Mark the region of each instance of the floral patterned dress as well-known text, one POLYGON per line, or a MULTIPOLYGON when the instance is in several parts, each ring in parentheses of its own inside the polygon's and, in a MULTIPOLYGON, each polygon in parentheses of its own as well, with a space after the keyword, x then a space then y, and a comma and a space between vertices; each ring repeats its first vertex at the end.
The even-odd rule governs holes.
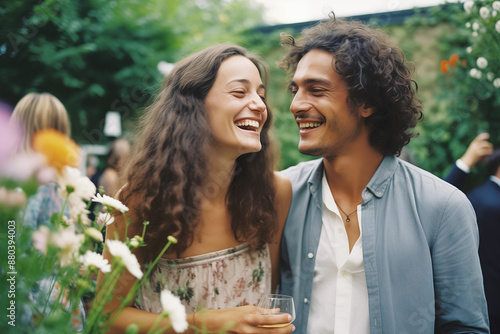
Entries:
POLYGON ((155 313, 161 313, 162 309, 160 301, 160 294, 162 290, 167 289, 180 298, 186 308, 186 312, 190 313, 204 309, 217 309, 228 308, 246 305, 256 305, 263 295, 270 293, 271 287, 271 264, 268 246, 261 250, 251 251, 249 246, 245 244, 233 248, 176 260, 160 259, 150 275, 149 284, 145 284, 139 291, 135 306, 140 309, 155 313))

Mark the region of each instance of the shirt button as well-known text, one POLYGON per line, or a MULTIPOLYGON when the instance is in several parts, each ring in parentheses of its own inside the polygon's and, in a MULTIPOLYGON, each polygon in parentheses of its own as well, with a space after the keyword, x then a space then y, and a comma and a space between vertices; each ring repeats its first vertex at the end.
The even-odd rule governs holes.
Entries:
POLYGON ((343 233, 343 232, 342 228, 339 227, 337 231, 339 232, 337 233, 343 233))
POLYGON ((307 254, 309 255, 307 255, 309 259, 311 259, 315 256, 314 255, 311 251, 310 253, 307 254))
POLYGON ((348 271, 344 270, 342 270, 341 275, 345 277, 350 275, 350 273, 348 271))
POLYGON ((308 299, 306 298, 304 298, 304 304, 308 304, 308 299))

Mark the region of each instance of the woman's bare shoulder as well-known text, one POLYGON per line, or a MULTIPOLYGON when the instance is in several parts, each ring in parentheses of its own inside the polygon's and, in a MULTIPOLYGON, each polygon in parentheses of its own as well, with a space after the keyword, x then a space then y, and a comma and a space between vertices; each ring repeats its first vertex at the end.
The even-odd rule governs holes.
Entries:
POLYGON ((274 183, 276 191, 275 203, 276 209, 278 216, 278 220, 281 226, 283 226, 286 220, 291 202, 292 198, 292 189, 290 180, 286 176, 279 172, 274 172, 274 183))

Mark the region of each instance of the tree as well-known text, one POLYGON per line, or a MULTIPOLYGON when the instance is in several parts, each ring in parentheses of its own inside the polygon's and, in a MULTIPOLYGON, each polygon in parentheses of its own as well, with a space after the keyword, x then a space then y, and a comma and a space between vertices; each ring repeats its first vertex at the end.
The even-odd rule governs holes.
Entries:
MULTIPOLYGON (((480 132, 489 132, 491 141, 496 147, 500 147, 500 78, 500 15, 500 1, 486 1, 469 1, 465 4, 449 4, 436 7, 430 12, 430 16, 417 18, 410 24, 429 25, 439 25, 443 27, 442 32, 438 39, 439 51, 442 57, 441 63, 436 63, 436 72, 440 70, 433 93, 435 102, 429 111, 430 117, 426 119, 421 128, 422 135, 411 144, 421 166, 437 175, 444 176, 455 160, 462 155, 473 138, 480 132)), ((473 170, 473 175, 469 180, 470 185, 477 184, 480 178, 484 178, 484 170, 480 168, 473 170)))
POLYGON ((157 69, 159 61, 173 62, 190 53, 214 42, 230 41, 238 42, 241 32, 261 23, 261 7, 254 7, 246 0, 171 0, 167 1, 83 0, 78 1, 64 0, 13 0, 0 9, 0 18, 2 22, 0 48, 0 66, 3 70, 0 82, 0 98, 13 105, 24 95, 32 91, 47 91, 59 98, 67 108, 72 122, 72 135, 79 144, 99 144, 108 142, 103 133, 105 112, 111 110, 120 112, 126 128, 134 131, 135 119, 157 89, 163 77, 157 69))

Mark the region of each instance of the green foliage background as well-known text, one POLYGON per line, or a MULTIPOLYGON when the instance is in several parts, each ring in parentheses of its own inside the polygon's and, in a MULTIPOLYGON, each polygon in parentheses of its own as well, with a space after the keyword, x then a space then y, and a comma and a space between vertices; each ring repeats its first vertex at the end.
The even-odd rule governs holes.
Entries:
POLYGON ((0 8, 1 31, 0 52, 0 66, 2 73, 0 80, 0 98, 14 106, 22 96, 32 91, 52 93, 62 101, 70 114, 72 125, 72 135, 79 144, 102 144, 110 140, 103 135, 105 113, 110 110, 119 111, 127 129, 133 131, 136 117, 147 103, 161 82, 162 77, 157 68, 158 61, 174 62, 185 55, 213 43, 225 41, 240 42, 242 32, 262 23, 260 7, 251 5, 248 0, 209 0, 130 1, 126 0, 45 0, 10 1, 0 8))
MULTIPOLYGON (((464 11, 463 4, 449 4, 432 8, 426 12, 421 12, 406 22, 405 27, 410 34, 423 30, 434 32, 432 50, 417 50, 418 46, 412 45, 412 38, 400 39, 403 47, 411 50, 408 54, 414 54, 417 67, 417 79, 423 91, 422 99, 424 103, 425 119, 418 127, 420 134, 409 146, 417 164, 439 176, 444 176, 453 162, 463 154, 471 141, 481 132, 489 132, 491 141, 495 147, 500 147, 500 89, 493 86, 492 79, 487 79, 487 73, 491 73, 492 78, 500 78, 500 32, 494 30, 495 23, 500 20, 500 13, 485 20, 479 16, 479 8, 486 7, 492 12, 492 1, 479 1, 475 0, 473 11, 469 14, 464 11), (469 73, 472 68, 477 68, 476 61, 478 57, 485 57, 489 62, 487 67, 481 70, 483 74, 480 80, 471 77, 469 73), (440 71, 440 60, 448 60, 452 54, 458 54, 460 61, 445 74, 440 71), (433 55, 437 55, 432 72, 419 73, 418 65, 426 62, 425 58, 433 55), (476 21, 481 28, 476 38, 472 33, 472 29, 467 27, 468 22, 472 25, 476 21), (473 52, 466 52, 469 46, 473 52), (422 55, 422 51, 428 54, 422 55)), ((479 164, 472 172, 467 189, 486 179, 484 164, 479 164)))
MULTIPOLYGON (((12 0, 0 8, 1 27, 0 56, 0 98, 13 105, 29 91, 47 91, 57 96, 66 106, 70 114, 74 139, 80 144, 103 144, 110 140, 103 135, 104 117, 107 110, 120 111, 126 132, 135 132, 136 119, 163 80, 156 67, 159 61, 173 62, 210 44, 221 42, 234 42, 260 54, 270 66, 271 74, 269 101, 275 116, 275 136, 279 144, 280 160, 277 168, 284 168, 311 158, 297 152, 298 130, 288 110, 291 99, 286 89, 288 81, 286 74, 276 66, 285 51, 279 46, 280 33, 286 31, 297 36, 299 31, 292 30, 293 25, 268 30, 258 29, 266 24, 262 18, 263 8, 255 5, 249 0, 153 0, 149 1, 101 0, 25 0, 12 0)), ((480 131, 489 131, 496 146, 500 146, 500 89, 496 89, 484 74, 481 80, 470 78, 469 72, 480 55, 490 60, 487 70, 500 77, 500 34, 493 28, 500 15, 481 21, 477 10, 470 14, 464 13, 463 4, 449 4, 428 9, 416 10, 416 14, 403 24, 378 26, 390 34, 406 53, 407 59, 415 64, 415 76, 419 86, 419 95, 423 102, 425 119, 417 128, 420 135, 409 144, 407 152, 410 160, 421 167, 439 176, 444 176, 453 162, 463 154, 469 143, 480 131), (456 52, 467 64, 453 67, 446 75, 440 72, 439 63, 456 52), (466 22, 480 22, 485 31, 473 38, 471 29, 465 26, 466 22), (472 45, 474 52, 467 53, 466 48, 472 45)), ((483 177, 481 168, 476 168, 470 184, 477 183, 483 177)), ((476 2, 491 8, 492 0, 476 2)))

